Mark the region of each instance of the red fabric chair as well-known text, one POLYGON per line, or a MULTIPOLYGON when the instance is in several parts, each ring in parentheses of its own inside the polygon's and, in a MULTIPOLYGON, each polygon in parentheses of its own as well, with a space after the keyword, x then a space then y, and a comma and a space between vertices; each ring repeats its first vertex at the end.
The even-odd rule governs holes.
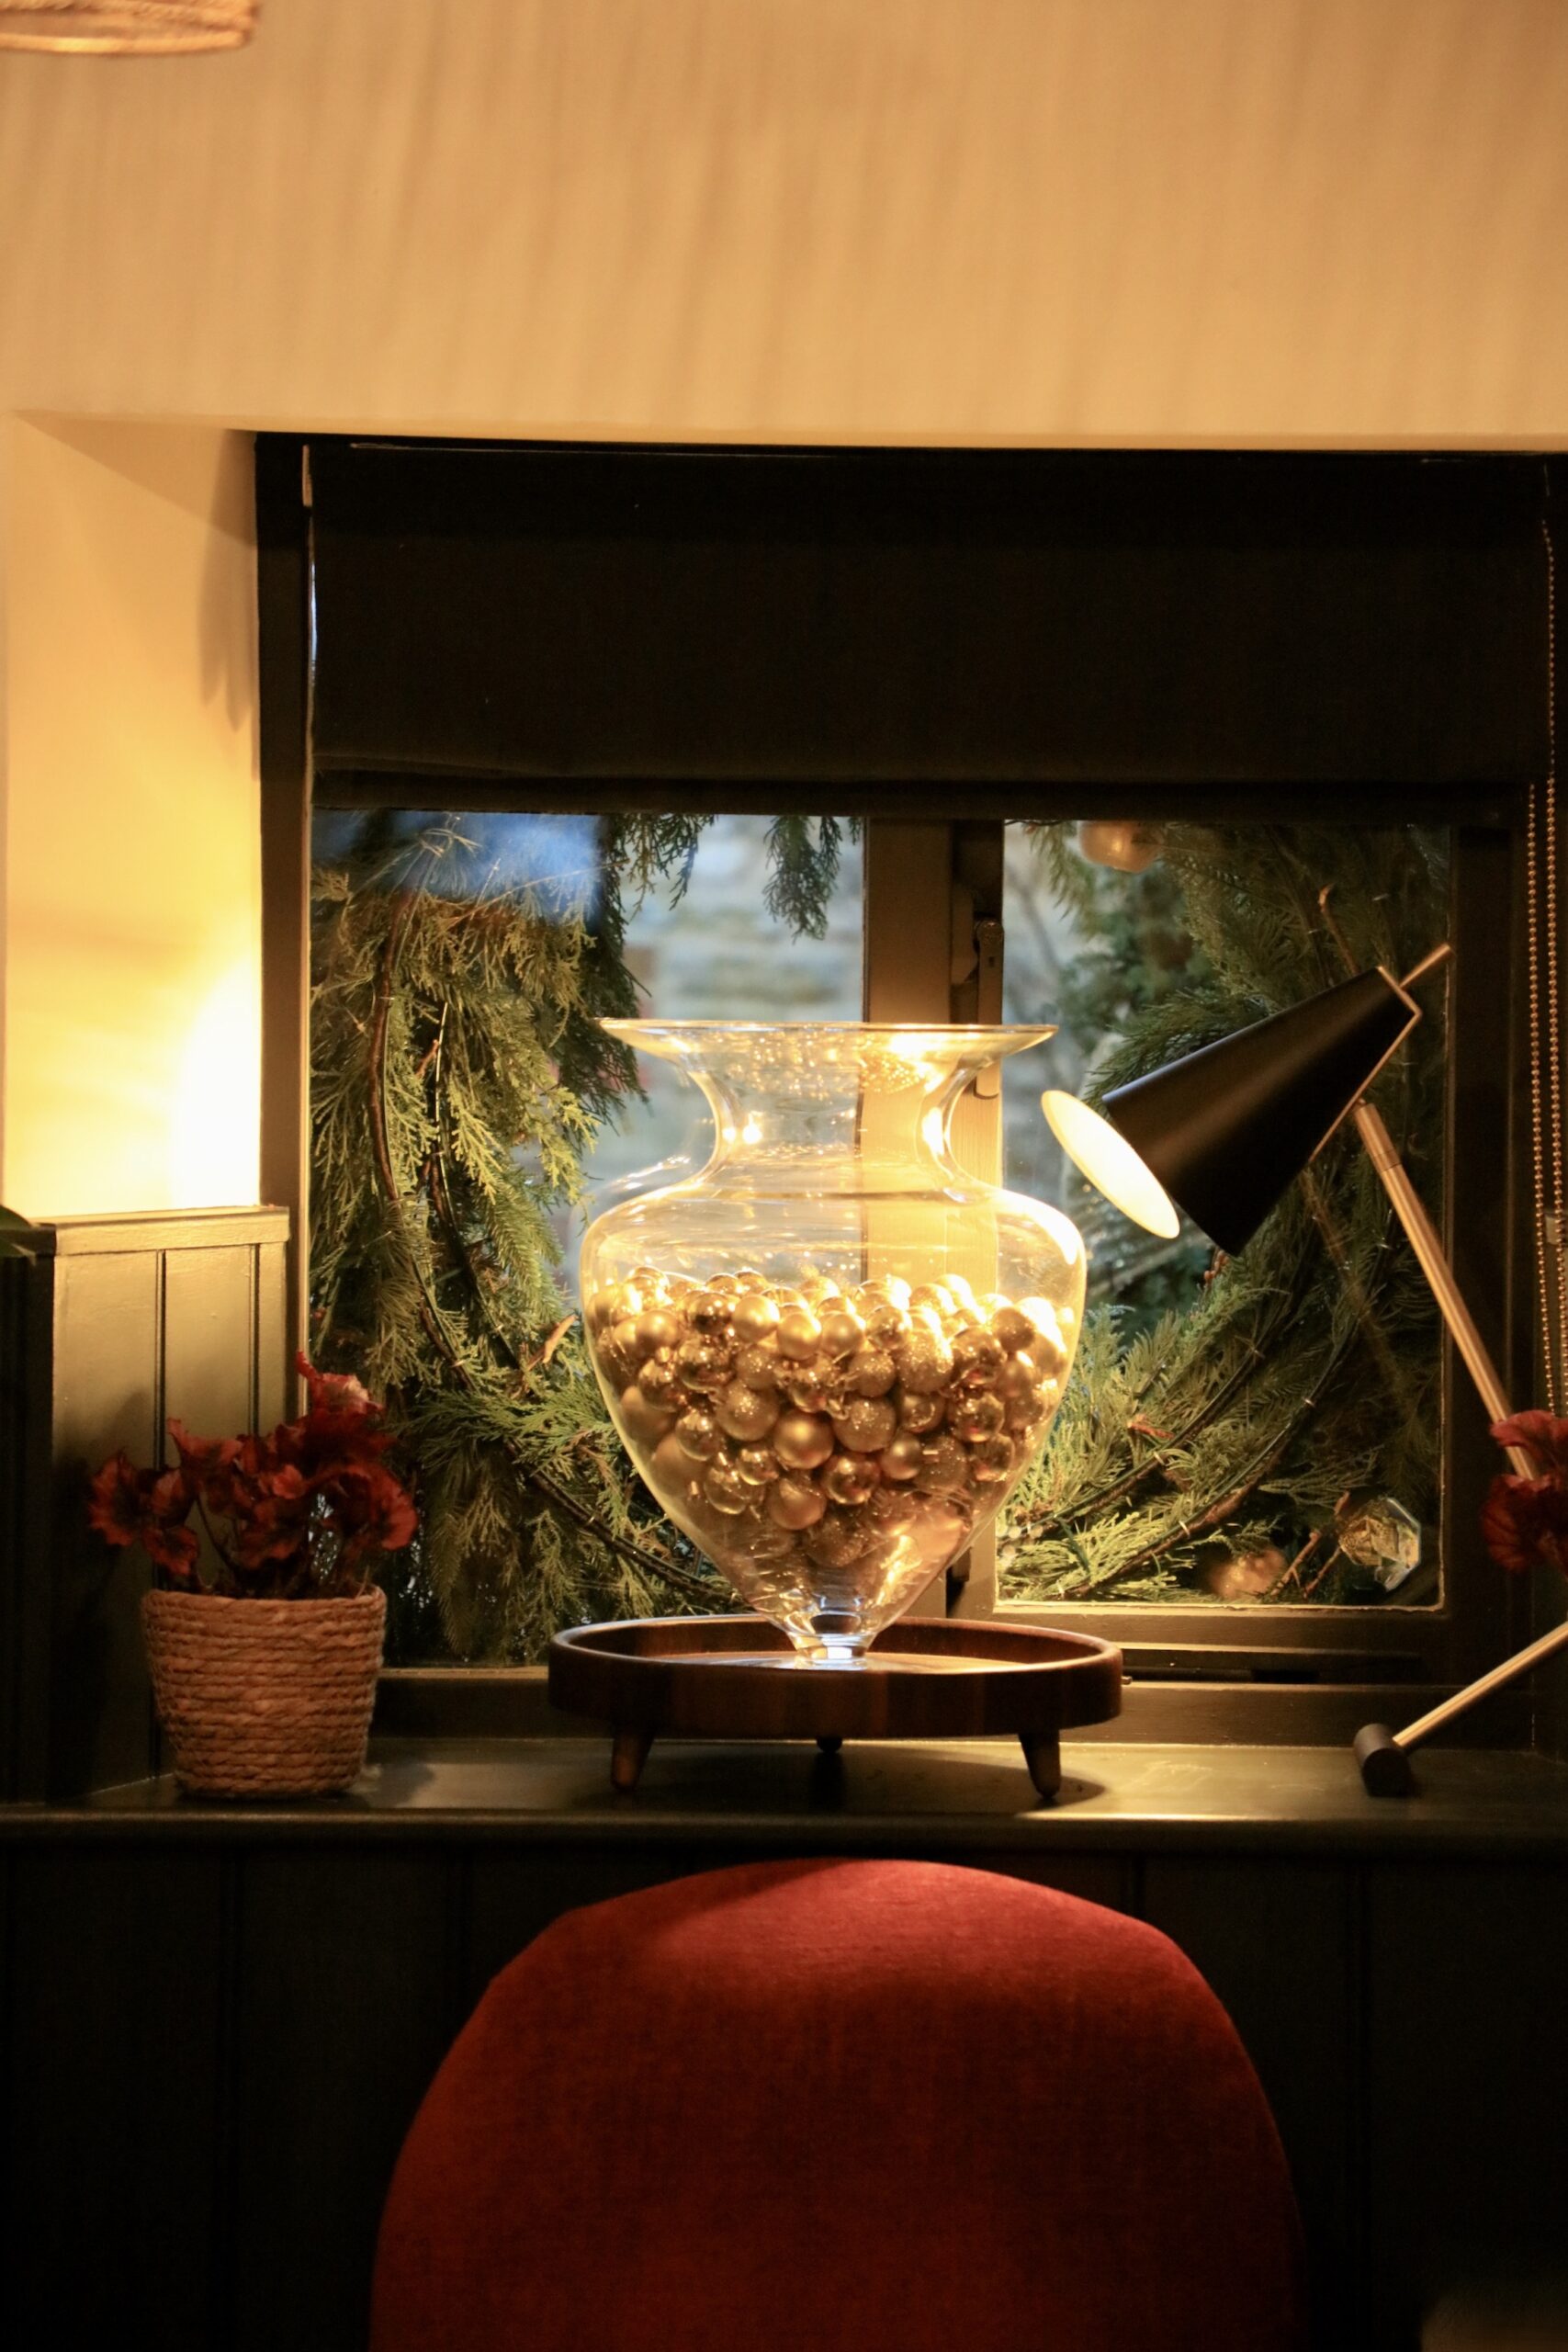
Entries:
POLYGON ((1222 2007, 1182 1954, 1150 1927, 1066 1895, 981 1871, 911 1862, 857 1861, 750 1866, 692 1877, 564 1916, 497 1977, 440 2070, 406 2141, 383 2218, 375 2286, 372 2352, 1292 2352, 1300 2344, 1296 2213, 1277 2133, 1249 2063, 1222 2007))

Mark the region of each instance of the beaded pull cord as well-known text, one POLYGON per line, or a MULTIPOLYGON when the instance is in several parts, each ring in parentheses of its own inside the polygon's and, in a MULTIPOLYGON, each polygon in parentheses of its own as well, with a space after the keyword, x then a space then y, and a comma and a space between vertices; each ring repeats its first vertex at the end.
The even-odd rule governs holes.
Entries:
POLYGON ((1546 561, 1548 641, 1548 757, 1546 779, 1529 788, 1527 839, 1527 928, 1534 1223, 1545 1405, 1553 1415, 1561 1414, 1568 1388, 1568 1223, 1565 1217, 1563 1136, 1564 1115, 1562 1048, 1557 865, 1555 555, 1550 526, 1543 517, 1541 528, 1546 561))

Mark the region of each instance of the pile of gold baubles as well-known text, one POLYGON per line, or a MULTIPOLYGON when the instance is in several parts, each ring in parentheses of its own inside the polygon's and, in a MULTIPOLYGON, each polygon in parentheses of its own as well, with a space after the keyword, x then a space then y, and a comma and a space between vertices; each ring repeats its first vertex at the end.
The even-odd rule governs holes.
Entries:
POLYGON ((637 1266, 625 1282, 595 1292, 585 1311, 590 1343, 615 1418, 656 1497, 756 1605, 788 1621, 792 1591, 830 1607, 834 1589, 855 1593, 882 1617, 901 1605, 962 1551, 979 1518, 989 1518, 1025 1468, 1058 1403, 1073 1344, 1048 1300, 976 1294, 960 1275, 914 1286, 894 1276, 841 1288, 824 1274, 807 1274, 792 1286, 747 1269, 700 1281, 637 1266))

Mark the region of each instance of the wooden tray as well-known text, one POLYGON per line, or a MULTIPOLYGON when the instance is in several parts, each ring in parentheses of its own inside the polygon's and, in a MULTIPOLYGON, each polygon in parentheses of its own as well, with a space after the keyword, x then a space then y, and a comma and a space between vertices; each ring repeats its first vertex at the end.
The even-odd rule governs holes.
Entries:
POLYGON ((573 1629, 555 1636, 548 1656, 548 1690, 554 1705, 610 1722, 614 1734, 610 1777, 618 1790, 634 1789, 657 1734, 769 1739, 814 1738, 826 1752, 835 1752, 845 1738, 908 1739, 1018 1736, 1036 1791, 1050 1798, 1060 1785, 1060 1730, 1111 1719, 1121 1712, 1122 1653, 1093 1636, 976 1621, 905 1619, 879 1637, 860 1667, 802 1664, 783 1632, 757 1615, 642 1620, 573 1629))

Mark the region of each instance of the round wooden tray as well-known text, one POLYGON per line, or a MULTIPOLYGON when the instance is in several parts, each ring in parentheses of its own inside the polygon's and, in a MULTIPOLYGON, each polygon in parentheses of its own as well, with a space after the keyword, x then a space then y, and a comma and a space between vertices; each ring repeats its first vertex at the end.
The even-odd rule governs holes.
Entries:
POLYGON ((831 1753, 847 1738, 908 1739, 1018 1736, 1036 1790, 1047 1798, 1060 1786, 1059 1732, 1115 1717, 1121 1706, 1122 1653, 1107 1641, 1078 1634, 978 1621, 905 1619, 878 1638, 861 1665, 810 1665, 800 1660, 781 1629, 750 1614, 642 1620, 571 1629, 554 1637, 548 1657, 548 1695, 558 1707, 610 1721, 614 1730, 611 1775, 616 1789, 633 1789, 657 1734, 772 1739, 813 1738, 831 1753))

